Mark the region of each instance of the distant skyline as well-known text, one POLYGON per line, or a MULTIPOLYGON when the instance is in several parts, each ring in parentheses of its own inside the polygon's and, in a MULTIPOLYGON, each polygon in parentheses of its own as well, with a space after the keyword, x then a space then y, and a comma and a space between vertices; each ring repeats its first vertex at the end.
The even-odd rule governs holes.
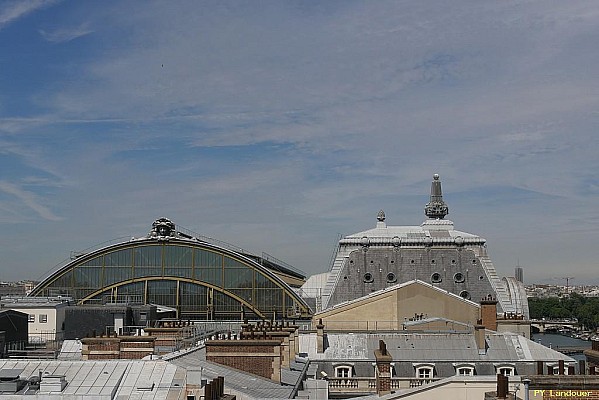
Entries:
POLYGON ((523 266, 525 283, 560 283, 559 277, 574 276, 573 285, 599 283, 599 200, 599 51, 599 2, 595 1, 262 1, 108 1, 8 0, 0 4, 0 280, 42 279, 71 253, 115 238, 146 235, 155 219, 165 216, 181 227, 260 253, 264 251, 310 274, 327 271, 338 237, 375 227, 378 210, 385 210, 388 225, 420 225, 423 221, 433 173, 439 173, 454 228, 487 238, 488 251, 500 276, 513 276, 516 264, 523 266))

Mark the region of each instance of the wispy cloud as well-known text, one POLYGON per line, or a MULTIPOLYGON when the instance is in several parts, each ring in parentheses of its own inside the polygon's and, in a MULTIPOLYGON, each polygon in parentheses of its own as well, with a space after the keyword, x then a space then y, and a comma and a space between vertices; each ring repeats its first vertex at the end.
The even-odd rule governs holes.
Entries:
POLYGON ((80 25, 76 27, 70 28, 61 28, 50 31, 45 30, 41 29, 38 31, 42 37, 49 42, 54 43, 61 43, 68 42, 81 37, 85 36, 94 32, 94 30, 90 28, 90 24, 87 22, 85 22, 80 25))
POLYGON ((0 191, 15 197, 45 220, 54 221, 59 221, 62 219, 57 216, 47 207, 39 203, 37 197, 34 193, 27 191, 15 184, 4 181, 0 181, 0 191))
POLYGON ((5 2, 0 7, 0 30, 9 24, 35 11, 51 5, 57 3, 57 0, 18 0, 5 2))
MULTIPOLYGON (((30 214, 40 222, 28 237, 46 227, 50 239, 83 244, 112 237, 114 231, 138 235, 137 227, 163 214, 214 237, 241 244, 250 237, 259 248, 277 247, 276 255, 292 263, 310 254, 311 273, 322 271, 337 232, 351 233, 369 227, 381 207, 394 224, 420 224, 432 172, 440 173, 457 228, 488 236, 496 265, 511 265, 514 253, 529 253, 532 247, 509 242, 518 231, 518 240, 535 236, 548 255, 537 251, 539 265, 552 266, 564 238, 554 227, 573 233, 595 207, 599 177, 599 142, 595 140, 599 106, 596 44, 599 39, 599 2, 491 2, 431 0, 427 2, 262 2, 258 5, 240 2, 143 2, 72 2, 39 12, 41 18, 22 17, 53 2, 31 1, 0 3, 0 27, 22 18, 23 28, 35 35, 0 37, 14 44, 0 89, 0 181, 1 209, 18 221, 30 214), (54 218, 65 215, 63 237, 56 233, 54 218), (94 236, 72 233, 93 224, 94 236)), ((595 255, 585 250, 572 255, 581 263, 595 255)), ((567 239, 591 247, 591 236, 567 239)))

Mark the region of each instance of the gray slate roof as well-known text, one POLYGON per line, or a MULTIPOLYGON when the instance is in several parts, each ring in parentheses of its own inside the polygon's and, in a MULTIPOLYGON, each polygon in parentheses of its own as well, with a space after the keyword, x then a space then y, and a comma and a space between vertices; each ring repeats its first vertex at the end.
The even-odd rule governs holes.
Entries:
POLYGON ((574 361, 572 358, 518 335, 509 333, 486 333, 487 353, 480 355, 473 334, 469 333, 379 333, 375 334, 359 333, 328 333, 327 338, 328 346, 323 354, 316 353, 316 334, 300 335, 300 352, 306 352, 311 360, 330 360, 345 361, 374 360, 374 350, 379 348, 379 339, 384 340, 390 353, 394 360, 417 362, 476 362, 481 361, 494 362, 541 361, 556 362, 561 359, 568 362, 574 361))
MULTIPOLYGON (((224 376, 225 393, 234 394, 243 399, 282 399, 289 398, 293 391, 293 386, 299 378, 301 374, 298 370, 286 369, 282 369, 282 381, 289 385, 282 385, 276 382, 231 368, 207 361, 206 358, 205 348, 200 348, 199 350, 185 355, 179 358, 171 360, 170 362, 189 371, 202 371, 202 379, 211 380, 219 376, 224 376)), ((296 359, 292 364, 293 368, 303 368, 303 364, 304 360, 296 359)))

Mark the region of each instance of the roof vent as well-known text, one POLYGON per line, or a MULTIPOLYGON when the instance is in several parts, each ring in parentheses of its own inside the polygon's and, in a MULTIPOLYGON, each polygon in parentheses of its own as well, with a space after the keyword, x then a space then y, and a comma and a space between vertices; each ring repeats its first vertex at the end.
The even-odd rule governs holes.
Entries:
POLYGON ((0 392, 15 393, 20 390, 26 385, 26 381, 20 379, 20 375, 24 369, 2 369, 0 372, 0 392))
POLYGON ((41 380, 40 385, 40 392, 62 392, 67 385, 66 377, 63 375, 44 375, 41 380))

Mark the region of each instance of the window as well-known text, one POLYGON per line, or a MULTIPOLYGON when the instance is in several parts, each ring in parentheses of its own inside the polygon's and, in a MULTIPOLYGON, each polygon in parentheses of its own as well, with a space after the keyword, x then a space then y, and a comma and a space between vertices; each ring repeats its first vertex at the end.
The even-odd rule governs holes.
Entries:
POLYGON ((462 376, 473 376, 474 374, 474 368, 472 367, 459 367, 456 369, 457 375, 462 376))
POLYGON ((48 318, 47 315, 48 314, 40 314, 39 317, 39 322, 42 323, 47 323, 48 318))
POLYGON ((28 317, 28 322, 30 323, 34 323, 35 321, 35 314, 29 314, 28 317))
POLYGON ((434 283, 440 283, 442 280, 441 274, 437 272, 436 272, 431 275, 431 282, 434 283))
POLYGON ((429 379, 433 377, 433 367, 429 366, 425 366, 421 367, 418 367, 416 371, 416 375, 418 378, 425 379, 429 379))
POLYGON ((464 298, 465 299, 471 299, 471 297, 468 291, 467 291, 464 290, 459 293, 460 297, 464 298))
POLYGON ((352 375, 352 367, 350 366, 339 366, 335 367, 335 376, 338 378, 350 378, 352 375))
POLYGON ((465 279, 464 275, 460 272, 459 272, 454 275, 454 281, 457 283, 461 283, 465 281, 465 279))
POLYGON ((368 272, 364 274, 363 278, 365 283, 372 283, 374 280, 373 275, 370 273, 368 272))
POLYGON ((387 275, 387 282, 389 283, 393 283, 397 281, 396 275, 392 272, 389 272, 387 275))
POLYGON ((503 367, 498 367, 497 369, 497 373, 506 376, 513 376, 514 374, 514 367, 509 366, 505 366, 503 367))

